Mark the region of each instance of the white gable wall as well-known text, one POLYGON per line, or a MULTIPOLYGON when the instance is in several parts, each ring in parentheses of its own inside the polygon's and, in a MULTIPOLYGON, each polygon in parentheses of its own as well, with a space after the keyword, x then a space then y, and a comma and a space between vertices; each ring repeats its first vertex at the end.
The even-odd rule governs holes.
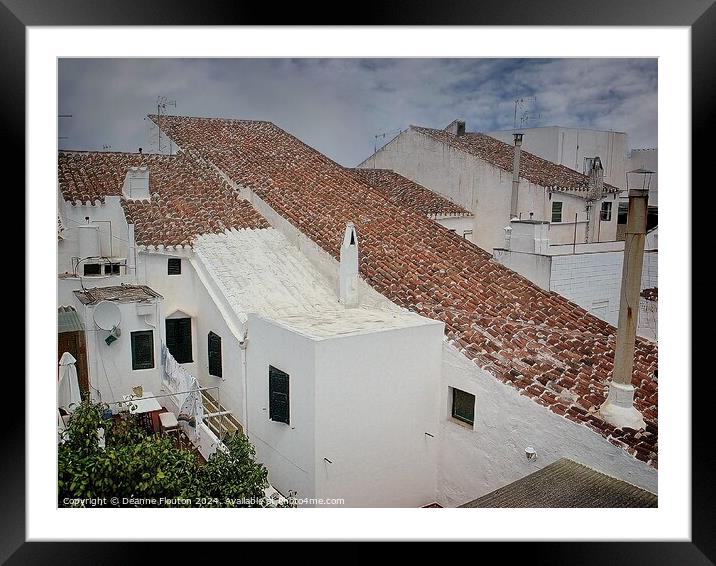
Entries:
MULTIPOLYGON (((512 186, 512 173, 411 129, 408 129, 358 166, 364 168, 383 168, 390 169, 440 194, 473 212, 473 242, 487 251, 504 244, 504 228, 509 222, 510 202, 512 186)), ((586 230, 585 200, 569 194, 552 194, 552 199, 563 202, 563 222, 554 225, 551 237, 553 243, 572 243, 574 236, 574 218, 577 213, 577 242, 584 241, 586 230)), ((533 212, 532 220, 551 220, 551 201, 546 189, 521 178, 519 187, 518 206, 518 215, 527 220, 533 212)), ((601 226, 600 240, 616 239, 616 200, 613 205, 612 221, 601 226)))

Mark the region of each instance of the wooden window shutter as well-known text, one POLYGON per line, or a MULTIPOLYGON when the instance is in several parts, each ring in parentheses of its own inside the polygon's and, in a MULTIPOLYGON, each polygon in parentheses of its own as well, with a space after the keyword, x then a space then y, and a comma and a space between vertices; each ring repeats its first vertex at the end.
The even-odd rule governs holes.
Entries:
POLYGON ((290 424, 289 385, 289 375, 273 366, 269 366, 269 418, 274 421, 290 424))
POLYGON ((209 374, 218 377, 222 377, 222 360, 221 341, 221 337, 212 332, 209 332, 208 337, 208 352, 209 374))
POLYGON ((166 338, 167 348, 178 363, 188 363, 193 361, 192 350, 191 318, 178 318, 174 319, 166 319, 166 338))
POLYGON ((167 266, 168 266, 168 275, 181 275, 181 258, 169 258, 167 266))
POLYGON ((154 368, 154 352, 153 331, 149 330, 145 331, 136 331, 131 333, 132 370, 146 369, 154 368))

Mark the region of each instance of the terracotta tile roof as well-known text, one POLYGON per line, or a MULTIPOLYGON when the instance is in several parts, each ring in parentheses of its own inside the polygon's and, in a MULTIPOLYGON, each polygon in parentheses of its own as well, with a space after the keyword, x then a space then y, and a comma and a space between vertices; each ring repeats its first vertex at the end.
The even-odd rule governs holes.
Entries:
POLYGON ((106 196, 122 196, 122 188, 126 174, 130 167, 146 166, 149 170, 151 200, 147 201, 129 201, 123 197, 121 202, 129 222, 135 224, 135 237, 138 245, 190 245, 195 236, 207 233, 220 233, 229 228, 252 228, 269 227, 267 223, 246 200, 242 198, 208 166, 183 155, 169 156, 154 154, 142 154, 103 152, 59 152, 58 169, 60 189, 66 201, 87 203, 104 202, 106 196))
POLYGON ((443 216, 472 216, 471 212, 459 205, 413 181, 391 170, 383 169, 354 168, 349 170, 355 177, 367 183, 385 195, 395 203, 419 213, 430 217, 443 216))
MULTIPOLYGON (((415 126, 410 126, 413 130, 449 145, 454 148, 477 157, 511 173, 513 165, 514 146, 485 134, 467 132, 460 136, 441 130, 415 126)), ((546 160, 528 152, 522 150, 520 160, 520 177, 526 179, 532 183, 552 190, 556 192, 567 192, 582 196, 588 192, 589 177, 565 166, 546 160)), ((620 189, 605 183, 604 188, 607 193, 618 193, 620 189)))
POLYGON ((445 322, 447 339, 470 359, 539 404, 568 419, 583 424, 639 459, 657 466, 657 345, 637 338, 633 379, 636 388, 635 403, 647 422, 646 430, 618 429, 602 420, 595 412, 605 398, 613 364, 616 329, 565 298, 543 290, 492 259, 488 253, 427 218, 393 204, 336 163, 271 123, 199 118, 156 116, 150 117, 186 151, 211 161, 236 183, 250 189, 337 260, 346 222, 354 222, 361 239, 360 273, 371 286, 397 304, 425 316, 445 322))

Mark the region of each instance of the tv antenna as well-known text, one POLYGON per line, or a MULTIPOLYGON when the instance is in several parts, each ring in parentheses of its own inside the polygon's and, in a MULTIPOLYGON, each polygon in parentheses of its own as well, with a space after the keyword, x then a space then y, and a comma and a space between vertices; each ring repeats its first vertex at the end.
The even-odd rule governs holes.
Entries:
POLYGON ((394 134, 398 135, 404 131, 401 129, 395 129, 390 131, 380 132, 374 135, 374 153, 376 153, 378 148, 378 139, 384 139, 394 134))
MULTIPOLYGON (((156 104, 157 110, 156 114, 159 116, 163 116, 167 115, 167 107, 176 107, 176 100, 172 100, 165 96, 157 96, 156 104)), ((163 153, 166 147, 163 143, 161 129, 159 126, 155 125, 156 133, 156 147, 158 153, 163 153)), ((169 138, 169 154, 173 155, 173 142, 169 138)))
MULTIPOLYGON (((530 96, 528 97, 519 97, 514 99, 514 113, 513 128, 516 132, 518 129, 518 116, 519 118, 519 129, 525 128, 533 114, 533 110, 536 106, 536 96, 530 96)), ((537 117, 538 119, 542 116, 538 113, 537 117)))

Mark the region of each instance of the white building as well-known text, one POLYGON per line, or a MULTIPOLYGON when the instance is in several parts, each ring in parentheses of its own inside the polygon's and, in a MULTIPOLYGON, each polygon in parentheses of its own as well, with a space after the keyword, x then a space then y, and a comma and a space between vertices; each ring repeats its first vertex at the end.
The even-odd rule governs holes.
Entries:
POLYGON ((389 169, 442 195, 473 213, 473 242, 489 252, 503 242, 503 229, 512 217, 551 222, 551 238, 556 243, 565 243, 614 240, 616 233, 616 211, 618 188, 604 182, 603 169, 595 176, 592 168, 587 175, 524 151, 520 152, 518 183, 514 215, 512 209, 514 146, 487 135, 465 131, 464 122, 455 121, 443 130, 412 126, 392 140, 358 166, 365 169, 389 169))
POLYGON ((367 169, 355 168, 349 170, 355 177, 369 184, 374 188, 383 193, 388 199, 402 207, 426 216, 449 230, 470 241, 474 242, 473 232, 474 216, 470 211, 437 193, 426 188, 392 171, 384 169, 367 169))
MULTIPOLYGON (((618 217, 617 239, 622 241, 628 208, 627 183, 633 187, 645 183, 649 190, 649 205, 648 229, 655 227, 658 221, 658 150, 654 148, 641 148, 629 149, 628 137, 627 133, 583 128, 569 128, 558 126, 519 129, 523 134, 523 148, 527 151, 552 162, 563 165, 579 172, 587 174, 595 156, 600 157, 604 170, 604 181, 620 189, 618 217), (654 172, 647 175, 640 175, 631 173, 638 170, 654 172)), ((512 143, 514 130, 498 130, 486 134, 509 144, 512 143)))
MULTIPOLYGON (((574 302, 590 313, 613 325, 617 325, 618 319, 624 248, 624 241, 583 244, 550 245, 550 223, 514 220, 506 231, 504 245, 493 250, 495 260, 510 268, 542 288, 557 293, 574 302)), ((642 290, 658 288, 658 249, 656 245, 656 229, 647 236, 642 273, 642 290)), ((642 300, 637 334, 652 341, 657 341, 658 336, 656 300, 650 301, 642 300)))
MULTIPOLYGON (((146 286, 160 296, 155 336, 204 387, 220 387, 221 403, 240 423, 268 468, 270 481, 285 495, 295 491, 298 497, 342 498, 348 506, 418 506, 433 502, 452 507, 472 500, 564 456, 655 492, 657 480, 656 346, 638 339, 634 372, 638 406, 648 424, 643 431, 619 430, 600 419, 596 411, 608 388, 615 329, 508 270, 460 234, 438 226, 433 219, 387 198, 385 193, 268 122, 152 116, 182 151, 175 157, 69 152, 60 155, 60 184, 66 216, 92 226, 115 196, 124 219, 113 222, 111 239, 126 240, 112 255, 127 259, 125 271, 85 275, 81 266, 104 256, 80 247, 70 225, 60 241, 59 302, 76 305, 82 288, 110 287, 124 281, 146 286), (147 167, 149 197, 137 200, 122 190, 132 167, 147 167), (525 459, 525 446, 534 446, 538 460, 525 459), (236 146, 249 143, 252 152, 235 152, 236 146)), ((146 322, 127 317, 119 342, 146 322)), ((119 385, 138 381, 135 369, 119 385)))

